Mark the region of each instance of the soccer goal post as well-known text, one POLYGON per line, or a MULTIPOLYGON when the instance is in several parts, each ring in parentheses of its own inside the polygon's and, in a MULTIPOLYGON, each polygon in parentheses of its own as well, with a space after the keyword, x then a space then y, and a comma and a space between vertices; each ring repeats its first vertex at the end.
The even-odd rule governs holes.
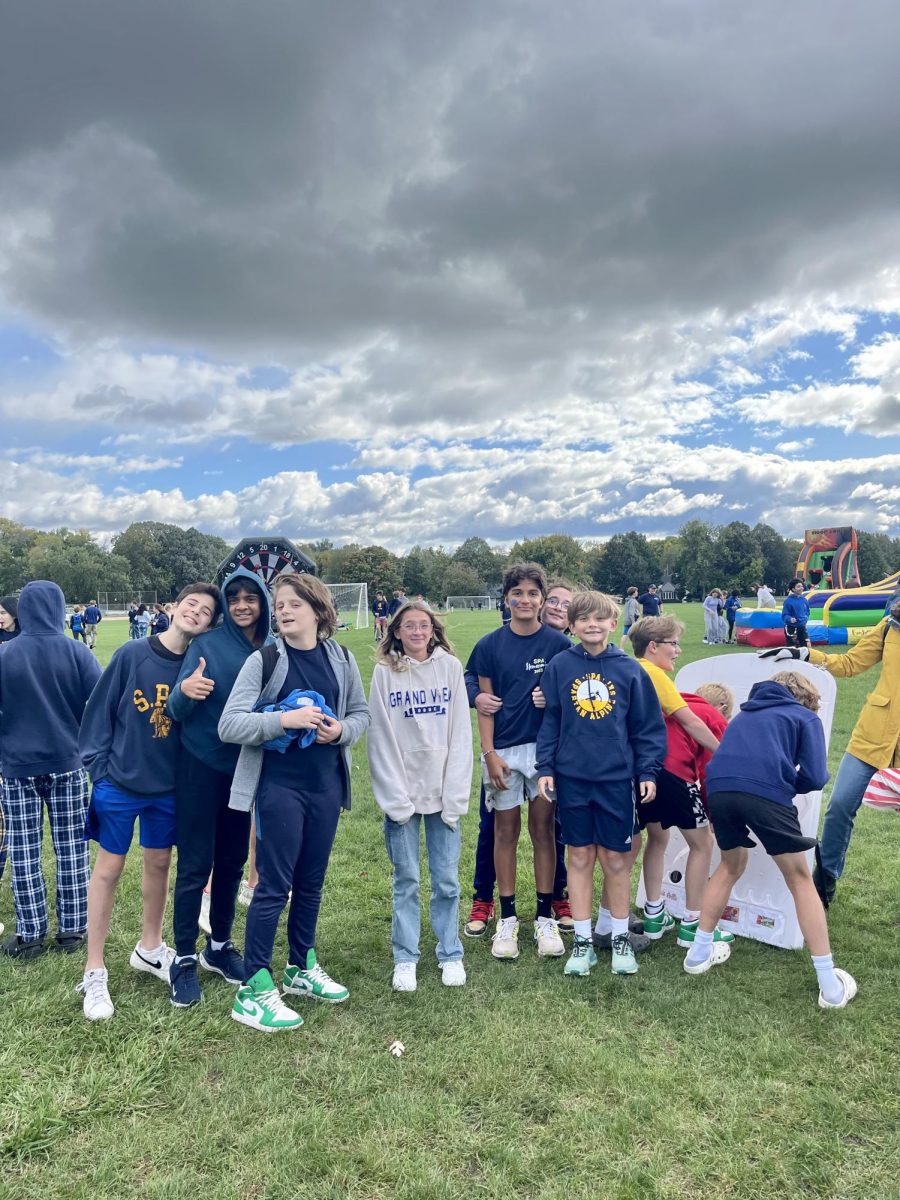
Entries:
POLYGON ((495 603, 491 596, 484 595, 480 596, 446 596, 446 611, 468 610, 489 611, 495 608, 495 603))
POLYGON ((369 628, 369 618, 368 587, 366 583, 342 583, 340 584, 327 584, 332 596, 341 623, 356 628, 369 628))

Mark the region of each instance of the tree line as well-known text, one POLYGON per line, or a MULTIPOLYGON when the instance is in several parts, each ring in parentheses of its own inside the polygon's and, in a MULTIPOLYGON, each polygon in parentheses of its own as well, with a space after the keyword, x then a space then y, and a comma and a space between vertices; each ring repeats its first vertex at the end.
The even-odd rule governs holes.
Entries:
MULTIPOLYGON (((422 594, 437 602, 448 595, 484 595, 497 589, 507 564, 521 559, 539 562, 549 574, 620 595, 632 584, 642 588, 668 575, 679 590, 699 599, 714 585, 748 594, 752 582, 764 582, 780 593, 793 573, 801 542, 784 537, 767 524, 750 525, 737 521, 721 526, 691 519, 674 535, 656 540, 635 532, 614 535, 605 543, 585 544, 562 532, 518 541, 507 551, 491 546, 483 537, 469 537, 454 549, 414 546, 403 556, 378 545, 335 545, 328 539, 307 543, 294 539, 317 563, 320 576, 327 582, 364 582, 388 593, 402 586, 409 595, 422 594)), ((32 578, 56 581, 70 600, 87 600, 101 591, 135 594, 151 590, 166 600, 195 579, 211 579, 232 546, 222 538, 160 522, 136 522, 112 539, 109 549, 101 548, 86 530, 37 531, 0 517, 0 595, 14 593, 32 578)), ((860 574, 863 584, 875 582, 900 568, 900 538, 859 531, 860 574)))

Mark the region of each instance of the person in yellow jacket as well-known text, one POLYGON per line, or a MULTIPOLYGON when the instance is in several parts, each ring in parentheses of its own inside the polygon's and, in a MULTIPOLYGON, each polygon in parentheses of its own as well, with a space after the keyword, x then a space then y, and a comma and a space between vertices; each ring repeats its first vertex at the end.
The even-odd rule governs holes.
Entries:
POLYGON ((837 678, 849 678, 865 672, 878 663, 883 664, 880 678, 867 700, 854 729, 835 778, 818 849, 814 881, 825 906, 833 900, 838 880, 843 872, 855 817, 871 777, 880 769, 900 765, 900 604, 900 599, 891 606, 889 615, 873 628, 846 654, 827 655, 817 649, 786 647, 758 652, 759 656, 779 659, 798 658, 812 662, 837 678))

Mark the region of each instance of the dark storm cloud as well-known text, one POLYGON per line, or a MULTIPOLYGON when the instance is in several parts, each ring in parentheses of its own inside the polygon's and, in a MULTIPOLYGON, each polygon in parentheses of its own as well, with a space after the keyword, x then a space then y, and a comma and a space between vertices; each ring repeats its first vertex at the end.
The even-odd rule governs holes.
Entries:
POLYGON ((9 305, 88 336, 114 334, 233 354, 326 355, 385 333, 400 339, 406 358, 428 360, 441 348, 453 356, 478 339, 477 367, 501 371, 524 353, 553 361, 604 344, 639 322, 689 318, 713 306, 735 313, 797 289, 853 288, 896 252, 894 208, 900 180, 895 56, 900 10, 886 1, 851 10, 836 0, 753 4, 651 2, 625 8, 587 3, 348 3, 120 3, 18 4, 5 18, 2 57, 3 110, 16 116, 0 125, 0 189, 11 232, 0 282, 9 305))

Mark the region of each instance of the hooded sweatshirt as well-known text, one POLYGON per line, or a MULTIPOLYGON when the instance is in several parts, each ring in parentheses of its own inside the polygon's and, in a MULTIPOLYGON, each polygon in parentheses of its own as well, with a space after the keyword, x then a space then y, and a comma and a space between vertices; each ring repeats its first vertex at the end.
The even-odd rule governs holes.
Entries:
POLYGON ((553 658, 545 670, 540 684, 547 703, 537 740, 537 768, 539 775, 563 775, 586 780, 621 781, 634 777, 640 781, 655 781, 667 751, 665 726, 652 680, 638 662, 611 644, 597 656, 591 656, 578 644, 553 658))
POLYGON ((710 797, 717 792, 744 792, 788 806, 792 805, 794 796, 821 789, 829 778, 826 762, 826 749, 823 728, 819 717, 801 704, 780 684, 767 680, 754 685, 747 700, 724 732, 720 745, 707 766, 706 785, 710 797))
POLYGON ((65 636, 65 599, 59 587, 48 580, 28 583, 19 596, 17 619, 21 632, 19 636, 0 647, 0 762, 7 779, 72 772, 82 767, 78 746, 79 727, 87 700, 100 676, 101 668, 88 647, 65 636))
POLYGON ((259 577, 245 568, 239 568, 223 582, 221 589, 223 616, 220 626, 199 635, 190 644, 175 686, 169 696, 167 711, 173 719, 181 723, 181 740, 185 748, 208 766, 224 774, 233 775, 241 749, 239 745, 222 743, 218 734, 218 724, 236 679, 244 663, 255 648, 231 617, 225 598, 225 590, 234 579, 245 579, 248 590, 256 590, 262 597, 261 612, 255 635, 263 640, 259 644, 272 641, 269 596, 259 577), (216 686, 205 700, 193 701, 181 691, 181 682, 195 671, 201 657, 206 661, 204 676, 214 680, 216 686))
POLYGON ((462 666, 458 659, 438 646, 423 663, 404 656, 398 671, 379 661, 373 672, 370 695, 370 726, 367 743, 373 791, 377 803, 390 820, 403 823, 415 814, 440 813, 444 822, 453 827, 468 810, 472 776, 472 730, 462 666))

